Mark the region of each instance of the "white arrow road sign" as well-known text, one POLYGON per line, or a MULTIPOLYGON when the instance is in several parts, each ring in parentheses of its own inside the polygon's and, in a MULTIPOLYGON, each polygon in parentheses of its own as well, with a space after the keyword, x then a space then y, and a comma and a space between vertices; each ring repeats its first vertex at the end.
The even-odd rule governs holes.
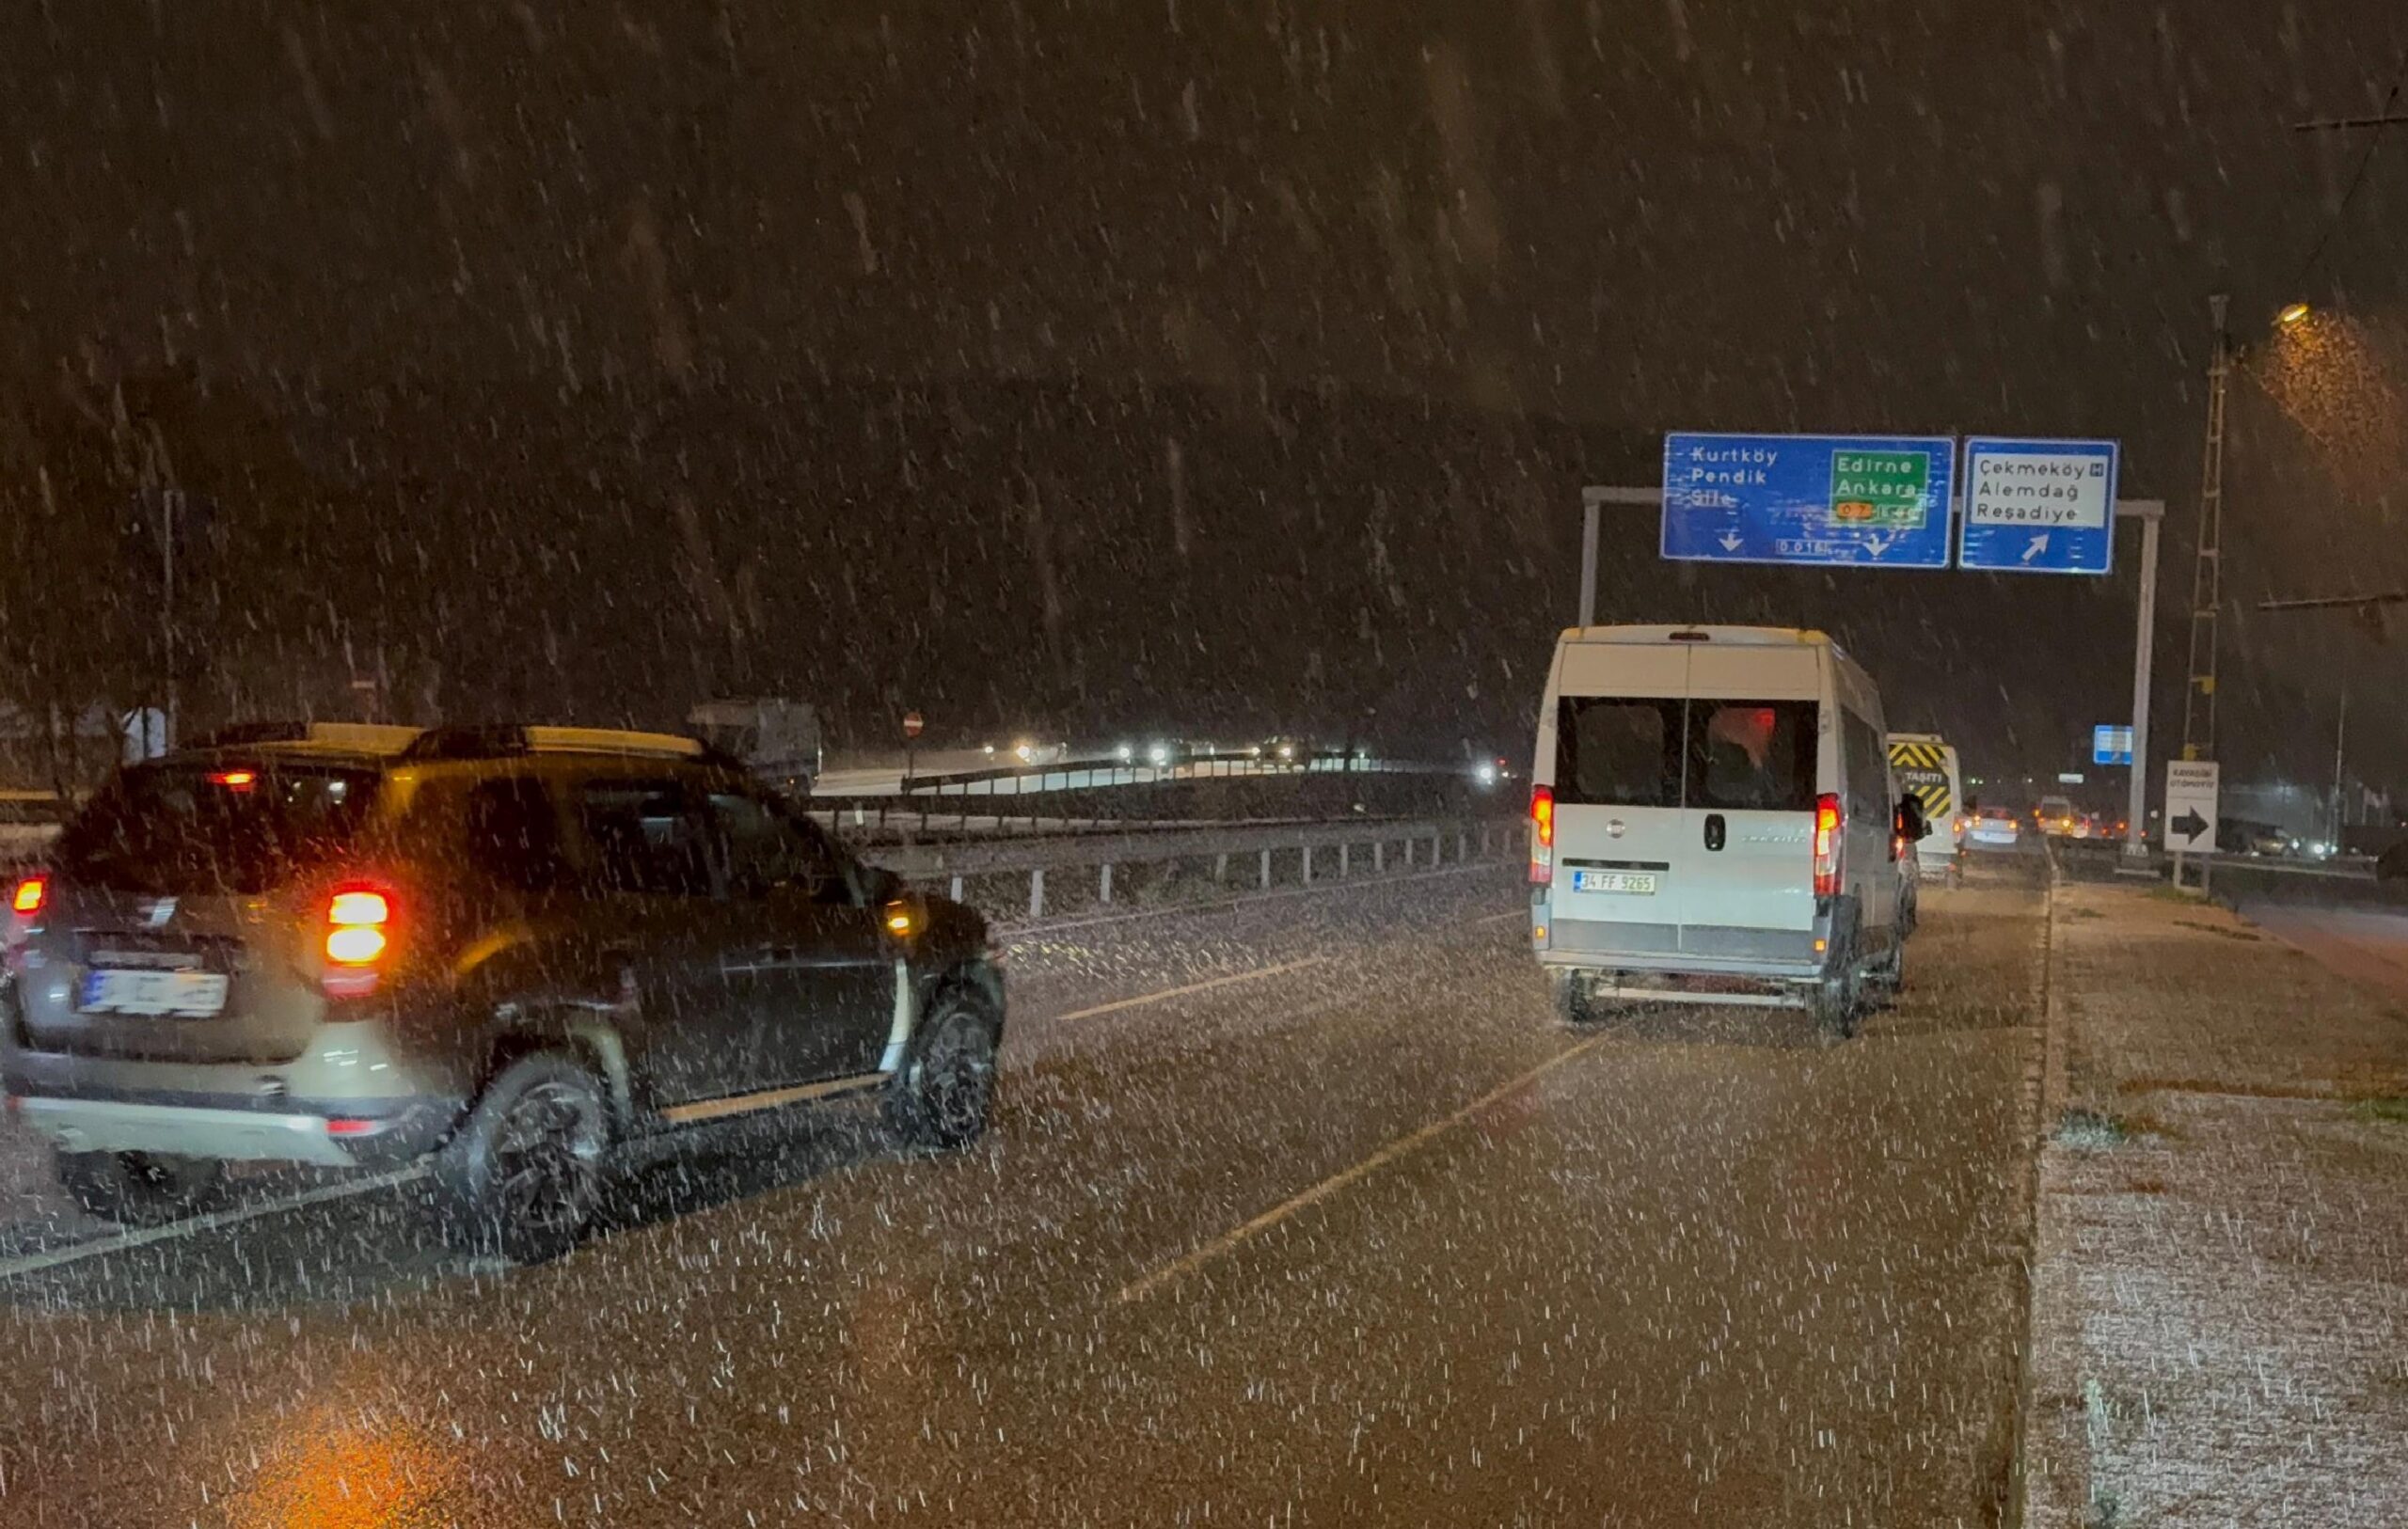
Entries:
POLYGON ((2169 853, 2203 854, 2214 852, 2218 808, 2220 768, 2216 761, 2167 761, 2162 845, 2169 853))
POLYGON ((2022 562, 2030 563, 2047 548, 2049 541, 2048 533, 2042 533, 2032 538, 2021 557, 2022 562))

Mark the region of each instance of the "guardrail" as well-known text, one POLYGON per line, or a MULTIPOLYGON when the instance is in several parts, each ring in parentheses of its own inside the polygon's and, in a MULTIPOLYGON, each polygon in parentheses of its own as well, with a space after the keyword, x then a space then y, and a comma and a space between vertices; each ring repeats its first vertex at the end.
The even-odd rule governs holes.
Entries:
POLYGON ((1029 794, 1203 780, 1273 779, 1296 776, 1402 774, 1465 778, 1476 774, 1475 765, 1356 755, 1332 751, 1286 760, 1247 752, 1194 753, 1159 764, 1106 757, 1059 761, 1044 764, 1004 764, 966 769, 914 772, 906 777, 901 769, 831 769, 815 785, 815 795, 830 801, 854 797, 1029 794), (867 777, 874 784, 846 784, 846 777, 867 777))
POLYGON ((1239 771, 1226 776, 1120 768, 1032 771, 900 793, 813 797, 806 810, 833 831, 854 840, 1067 832, 1173 824, 1269 824, 1354 820, 1364 813, 1389 819, 1480 817, 1502 808, 1510 796, 1496 784, 1461 771, 1440 774, 1401 770, 1341 771, 1239 771))
MULTIPOLYGON (((2372 858, 2353 855, 2313 859, 2219 851, 2213 858, 2216 875, 2242 874, 2320 878, 2339 881, 2371 882, 2377 878, 2376 864, 2372 858)), ((2067 861, 2124 863, 2120 841, 2053 839, 2048 841, 2053 851, 2067 861)), ((2171 863, 2171 855, 2151 844, 2146 863, 2153 874, 2165 875, 2171 863)), ((2200 858, 2193 856, 2191 863, 2196 865, 2200 858)))
POLYGON ((943 884, 955 900, 967 900, 1006 922, 1034 923, 1050 916, 1127 906, 1165 906, 1286 887, 1309 888, 1454 865, 1517 860, 1527 851, 1526 828, 1519 816, 1178 828, 1044 840, 1007 840, 868 849, 872 861, 913 880, 943 884))

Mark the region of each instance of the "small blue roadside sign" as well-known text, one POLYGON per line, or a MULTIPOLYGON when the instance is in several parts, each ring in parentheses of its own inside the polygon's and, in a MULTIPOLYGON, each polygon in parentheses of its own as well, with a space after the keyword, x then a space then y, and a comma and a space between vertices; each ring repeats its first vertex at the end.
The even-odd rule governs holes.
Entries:
POLYGON ((1729 562, 1943 568, 1949 564, 1956 443, 1952 437, 1861 437, 1671 433, 1665 440, 1660 551, 1665 559, 1729 562))
POLYGON ((2129 765, 2132 764, 2133 731, 2131 727, 2100 724, 2094 727, 2093 764, 2102 765, 2129 765))
POLYGON ((1968 438, 1965 444, 1964 499, 1960 519, 1959 567, 1989 571, 2104 575, 2111 571, 2119 448, 2112 441, 1968 438))

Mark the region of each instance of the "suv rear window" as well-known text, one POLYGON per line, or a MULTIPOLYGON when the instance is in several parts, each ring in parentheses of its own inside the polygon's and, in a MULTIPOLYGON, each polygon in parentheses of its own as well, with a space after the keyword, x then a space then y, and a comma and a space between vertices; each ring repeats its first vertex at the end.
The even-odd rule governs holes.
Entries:
POLYGON ((268 891, 338 855, 350 845, 372 812, 377 782, 375 771, 315 764, 211 762, 139 765, 122 771, 69 824, 58 843, 55 860, 71 881, 114 890, 158 894, 254 893, 268 891))

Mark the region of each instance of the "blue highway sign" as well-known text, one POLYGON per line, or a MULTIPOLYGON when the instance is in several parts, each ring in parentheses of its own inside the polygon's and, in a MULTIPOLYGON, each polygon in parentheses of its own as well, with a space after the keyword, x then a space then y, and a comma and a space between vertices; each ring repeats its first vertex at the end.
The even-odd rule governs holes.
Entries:
POLYGON ((1942 568, 1949 564, 1956 443, 1952 437, 1861 437, 1674 433, 1666 435, 1660 551, 1665 559, 1729 562, 1942 568))
POLYGON ((1960 520, 1959 567, 1994 571, 2105 575, 2111 571, 2119 448, 2112 441, 1970 438, 1965 442, 1965 500, 1960 520))
POLYGON ((2100 724, 2094 727, 2093 763, 2101 765, 2130 765, 2132 762, 2134 730, 2129 726, 2100 724))

